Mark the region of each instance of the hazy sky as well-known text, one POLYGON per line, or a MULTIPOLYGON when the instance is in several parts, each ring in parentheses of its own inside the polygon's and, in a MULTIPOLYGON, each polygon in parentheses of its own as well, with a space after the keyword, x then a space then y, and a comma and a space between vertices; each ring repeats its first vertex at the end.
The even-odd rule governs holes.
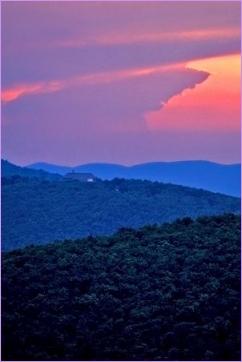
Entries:
POLYGON ((236 163, 240 161, 240 1, 220 2, 205 1, 195 2, 171 1, 149 2, 24 2, 1 2, 2 33, 2 157, 21 166, 40 161, 72 166, 93 162, 108 162, 128 165, 153 161, 166 161, 200 159, 224 163, 236 163))

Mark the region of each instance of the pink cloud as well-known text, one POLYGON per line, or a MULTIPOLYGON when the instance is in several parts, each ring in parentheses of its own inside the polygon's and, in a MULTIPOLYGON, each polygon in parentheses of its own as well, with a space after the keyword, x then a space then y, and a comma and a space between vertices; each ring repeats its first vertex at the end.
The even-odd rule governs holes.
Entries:
POLYGON ((7 103, 15 100, 25 95, 30 95, 42 93, 49 93, 59 91, 64 88, 64 83, 60 81, 51 81, 47 83, 40 82, 38 83, 26 84, 16 85, 12 87, 8 88, 2 89, 1 96, 1 101, 4 103, 2 104, 7 103))
POLYGON ((95 73, 81 76, 76 76, 68 79, 58 80, 52 80, 48 82, 44 82, 25 84, 16 85, 12 87, 6 88, 2 90, 1 99, 3 103, 7 103, 15 100, 25 95, 36 95, 42 93, 48 93, 57 92, 67 88, 86 86, 124 81, 128 79, 140 77, 145 77, 166 72, 170 72, 182 70, 184 69, 184 64, 168 64, 170 65, 165 65, 142 68, 132 69, 128 69, 106 72, 95 73))
POLYGON ((145 32, 133 33, 124 32, 117 34, 111 34, 90 36, 85 38, 81 37, 75 37, 67 39, 63 39, 59 40, 52 44, 49 43, 48 46, 71 47, 86 47, 92 45, 107 45, 128 44, 147 43, 152 42, 161 43, 165 41, 174 40, 180 40, 184 41, 191 40, 211 40, 226 39, 240 38, 240 29, 238 28, 230 29, 232 28, 224 28, 216 29, 210 28, 212 29, 190 30, 191 31, 164 32, 145 32))
POLYGON ((171 97, 187 88, 192 88, 197 84, 207 79, 209 73, 186 69, 180 66, 175 66, 171 69, 164 68, 138 69, 123 74, 121 79, 111 72, 112 82, 102 78, 95 82, 95 77, 80 86, 73 85, 69 87, 63 88, 61 92, 44 93, 31 97, 23 97, 17 102, 10 102, 4 106, 4 113, 12 120, 11 124, 5 126, 2 130, 2 142, 3 150, 8 150, 12 156, 12 148, 10 144, 14 144, 14 148, 19 150, 18 157, 24 159, 29 163, 40 155, 38 159, 46 160, 48 156, 64 161, 69 159, 69 163, 93 161, 111 161, 112 158, 127 163, 128 155, 132 161, 144 156, 147 150, 147 157, 151 155, 152 148, 160 149, 159 137, 153 142, 150 132, 145 121, 144 114, 149 111, 160 109, 160 101, 166 102, 171 97), (145 149, 141 150, 142 142, 145 149), (28 155, 28 161, 24 155, 28 155))

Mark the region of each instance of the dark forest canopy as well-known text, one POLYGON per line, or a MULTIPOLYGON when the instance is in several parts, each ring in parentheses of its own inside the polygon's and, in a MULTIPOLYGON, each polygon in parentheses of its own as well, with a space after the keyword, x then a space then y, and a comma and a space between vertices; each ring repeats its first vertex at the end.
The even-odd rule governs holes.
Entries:
POLYGON ((194 221, 188 217, 161 226, 153 225, 143 227, 137 230, 130 228, 122 228, 110 237, 90 237, 80 240, 59 242, 38 246, 29 246, 25 248, 2 253, 2 360, 143 360, 240 361, 240 215, 227 214, 221 216, 201 217, 194 221))
POLYGON ((220 214, 226 212, 240 213, 240 199, 226 195, 212 193, 208 191, 175 185, 156 182, 136 180, 115 179, 111 181, 101 181, 90 183, 83 183, 76 181, 65 182, 61 181, 43 181, 32 178, 23 178, 18 175, 11 178, 2 178, 2 250, 8 250, 22 247, 26 245, 46 243, 55 240, 73 239, 87 236, 91 234, 96 235, 109 235, 121 227, 140 227, 148 223, 158 223, 169 222, 182 217, 189 216, 193 218, 202 215, 220 214))

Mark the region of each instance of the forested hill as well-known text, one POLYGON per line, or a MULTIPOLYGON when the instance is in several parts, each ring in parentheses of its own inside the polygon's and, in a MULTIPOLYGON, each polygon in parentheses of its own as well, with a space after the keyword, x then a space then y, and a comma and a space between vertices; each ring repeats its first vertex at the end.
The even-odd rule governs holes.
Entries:
POLYGON ((240 361, 240 274, 240 216, 229 214, 223 216, 203 217, 193 221, 189 218, 178 220, 174 223, 161 226, 147 226, 137 230, 123 228, 110 237, 89 237, 83 240, 61 242, 39 246, 31 246, 2 254, 2 323, 2 360, 16 361, 53 360, 59 361, 63 360, 76 361, 88 360, 105 361, 174 361, 240 361))
POLYGON ((57 180, 61 178, 62 176, 56 173, 50 173, 43 170, 31 169, 26 167, 22 167, 15 165, 11 163, 6 160, 1 159, 1 176, 3 177, 10 178, 17 175, 19 176, 33 178, 37 178, 41 180, 57 180))
POLYGON ((240 199, 219 194, 215 194, 207 191, 174 185, 148 181, 117 179, 110 181, 101 181, 93 183, 82 183, 78 181, 65 182, 61 181, 55 181, 51 182, 28 178, 15 177, 11 179, 2 178, 2 250, 10 250, 28 245, 45 243, 56 240, 73 239, 93 235, 109 235, 121 227, 139 227, 148 223, 161 223, 171 221, 182 217, 189 216, 193 218, 200 215, 220 214, 226 212, 240 213, 240 199))

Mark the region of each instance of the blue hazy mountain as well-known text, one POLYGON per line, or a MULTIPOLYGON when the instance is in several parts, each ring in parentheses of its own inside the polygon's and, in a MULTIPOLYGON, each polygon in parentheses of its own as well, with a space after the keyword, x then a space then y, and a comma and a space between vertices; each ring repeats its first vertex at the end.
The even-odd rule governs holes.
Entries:
POLYGON ((50 173, 42 169, 33 169, 25 167, 18 166, 11 163, 6 160, 1 159, 1 177, 6 177, 8 178, 14 176, 18 176, 32 178, 37 178, 41 180, 47 180, 51 181, 60 179, 61 175, 54 173, 50 173))
POLYGON ((110 180, 116 177, 121 178, 129 178, 129 171, 130 167, 120 165, 116 164, 102 163, 93 163, 76 166, 70 167, 66 166, 62 166, 46 163, 39 162, 41 163, 36 163, 26 166, 26 167, 38 170, 44 170, 51 173, 55 172, 59 174, 64 175, 69 172, 75 171, 76 172, 88 172, 93 173, 99 178, 103 180, 110 180))
POLYGON ((241 164, 235 164, 227 165, 206 161, 178 161, 176 162, 157 162, 140 164, 132 166, 125 166, 116 164, 100 163, 93 163, 81 165, 73 167, 61 166, 45 163, 37 163, 26 166, 38 170, 43 170, 52 173, 57 173, 63 175, 74 170, 76 172, 90 172, 102 179, 110 180, 116 177, 120 178, 156 181, 175 184, 208 190, 213 192, 217 192, 233 196, 241 197, 241 164))

